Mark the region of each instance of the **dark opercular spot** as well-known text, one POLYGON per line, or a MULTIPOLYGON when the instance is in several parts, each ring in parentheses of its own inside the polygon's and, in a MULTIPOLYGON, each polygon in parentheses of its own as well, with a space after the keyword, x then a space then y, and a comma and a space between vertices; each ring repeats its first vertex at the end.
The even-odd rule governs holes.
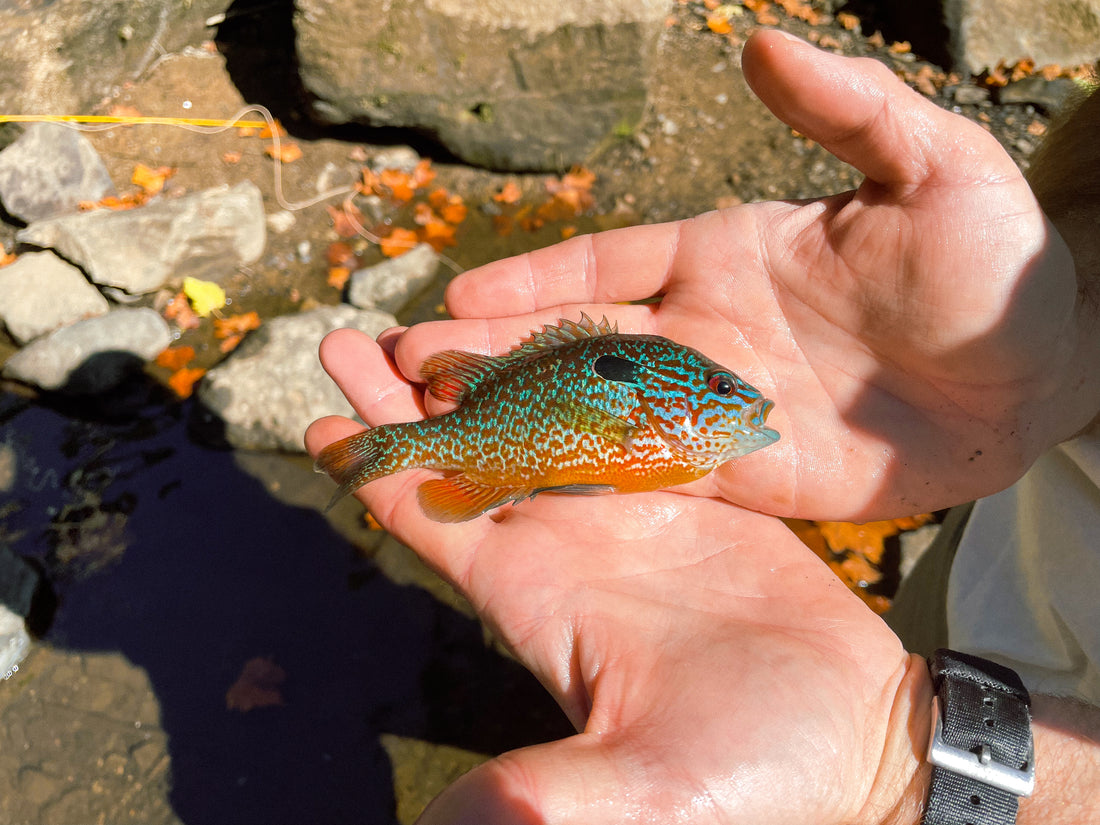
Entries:
POLYGON ((595 373, 606 380, 628 383, 637 383, 640 370, 640 365, 635 362, 612 355, 604 355, 596 359, 593 366, 595 373))

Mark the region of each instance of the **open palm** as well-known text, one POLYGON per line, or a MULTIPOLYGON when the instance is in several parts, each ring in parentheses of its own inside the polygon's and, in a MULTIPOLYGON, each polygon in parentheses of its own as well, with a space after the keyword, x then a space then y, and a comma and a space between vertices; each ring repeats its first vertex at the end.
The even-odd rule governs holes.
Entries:
POLYGON ((940 508, 1000 490, 1016 480, 1040 452, 1085 425, 1096 405, 1096 386, 1077 392, 1081 407, 1066 403, 1066 388, 1076 384, 1095 341, 1096 318, 1081 319, 1072 260, 1010 158, 985 130, 922 99, 875 61, 838 58, 771 32, 756 36, 745 48, 744 71, 760 96, 780 117, 868 175, 857 191, 816 201, 752 204, 703 215, 688 221, 595 234, 480 268, 455 279, 446 296, 454 320, 416 326, 397 343, 396 362, 411 377, 428 354, 443 348, 504 352, 533 327, 584 312, 617 320, 622 331, 658 333, 699 349, 735 371, 778 403, 769 423, 783 435, 779 444, 726 465, 692 490, 779 515, 862 520, 940 508), (647 306, 614 306, 655 296, 661 301, 647 306))
MULTIPOLYGON (((378 519, 461 591, 495 632, 556 698, 580 732, 571 738, 503 755, 467 775, 431 806, 423 823, 617 823, 621 821, 719 823, 883 822, 917 773, 921 743, 913 740, 907 722, 930 703, 927 670, 904 652, 898 639, 778 520, 714 499, 668 492, 591 498, 548 495, 460 525, 428 520, 416 502, 415 487, 434 473, 411 470, 372 482, 357 493, 378 519)), ((321 358, 370 426, 418 416, 423 399, 374 342, 351 330, 327 337, 321 358)), ((312 452, 358 428, 347 419, 329 418, 312 425, 306 439, 312 452)))

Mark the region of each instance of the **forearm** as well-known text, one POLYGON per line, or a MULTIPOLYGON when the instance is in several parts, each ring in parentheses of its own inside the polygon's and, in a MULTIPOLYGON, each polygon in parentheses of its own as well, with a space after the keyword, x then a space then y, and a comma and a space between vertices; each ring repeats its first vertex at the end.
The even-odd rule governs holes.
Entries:
POLYGON ((1100 709, 1069 699, 1038 695, 1033 697, 1032 713, 1036 758, 1036 790, 1032 797, 1021 801, 1017 825, 1077 825, 1100 822, 1100 709))

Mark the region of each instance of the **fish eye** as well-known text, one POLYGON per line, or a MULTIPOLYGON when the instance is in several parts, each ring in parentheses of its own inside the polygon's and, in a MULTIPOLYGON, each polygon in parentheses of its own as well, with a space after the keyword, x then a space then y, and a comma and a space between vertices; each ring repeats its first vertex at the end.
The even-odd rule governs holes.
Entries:
POLYGON ((716 394, 724 397, 732 395, 735 389, 734 378, 727 373, 717 373, 708 378, 708 387, 716 394))

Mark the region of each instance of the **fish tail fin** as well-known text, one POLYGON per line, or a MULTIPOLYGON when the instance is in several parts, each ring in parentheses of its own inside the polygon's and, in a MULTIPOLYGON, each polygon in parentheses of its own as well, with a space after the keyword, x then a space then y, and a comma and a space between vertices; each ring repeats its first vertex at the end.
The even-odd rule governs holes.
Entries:
POLYGON ((318 455, 314 467, 316 471, 328 474, 339 486, 326 507, 325 512, 331 509, 339 500, 368 482, 392 472, 391 468, 384 466, 384 441, 373 428, 327 445, 318 455))

